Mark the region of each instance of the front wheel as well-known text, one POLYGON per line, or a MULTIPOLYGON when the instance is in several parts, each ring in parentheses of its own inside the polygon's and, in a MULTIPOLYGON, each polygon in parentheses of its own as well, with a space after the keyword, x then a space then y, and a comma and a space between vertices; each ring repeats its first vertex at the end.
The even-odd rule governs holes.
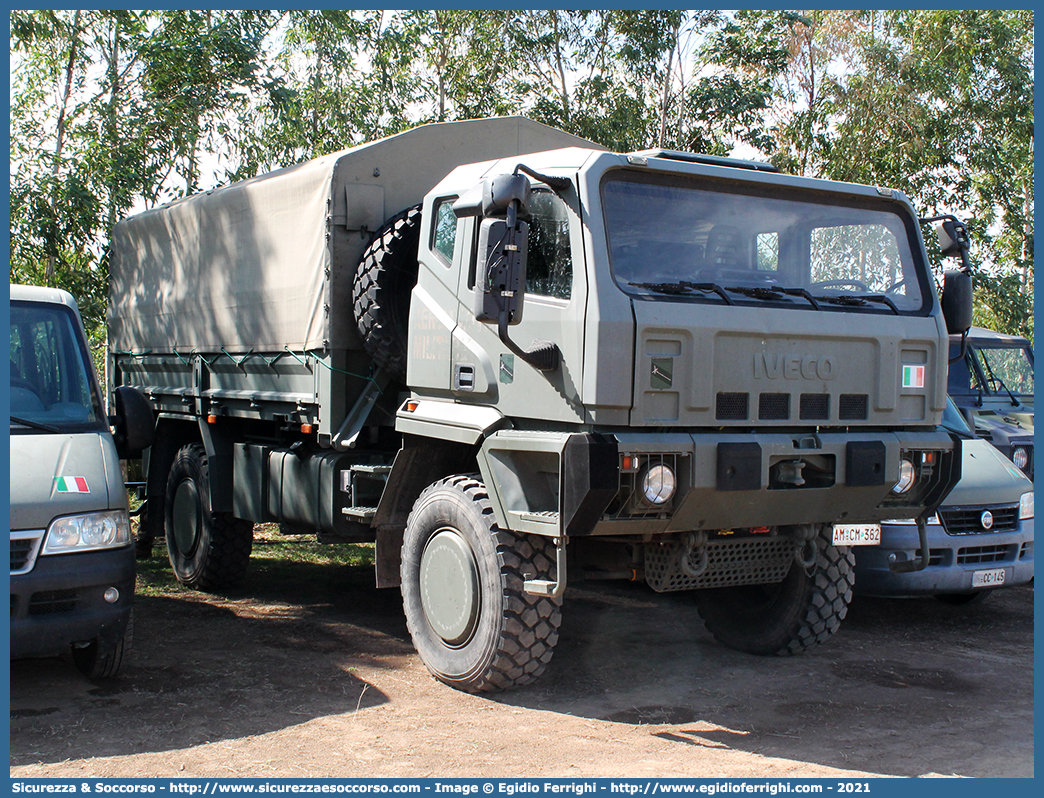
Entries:
POLYGON ((133 638, 133 612, 132 612, 122 633, 116 639, 108 640, 103 636, 96 639, 88 645, 72 648, 72 658, 77 669, 85 676, 91 679, 111 678, 118 675, 132 646, 133 638))
POLYGON ((784 580, 775 584, 717 588, 696 591, 697 608, 707 628, 719 642, 729 647, 758 655, 787 655, 799 653, 827 640, 838 630, 852 596, 855 560, 850 548, 832 546, 829 541, 829 527, 824 527, 819 534, 815 564, 808 568, 795 561, 784 580))
POLYGON ((204 447, 198 443, 182 447, 175 458, 168 477, 166 491, 164 525, 169 559, 177 580, 186 586, 205 591, 221 590, 232 586, 244 576, 252 547, 253 524, 226 513, 215 513, 210 510, 208 460, 204 447))
POLYGON ((473 693, 503 690, 533 682, 545 669, 551 659, 561 620, 561 599, 525 593, 525 580, 553 578, 554 549, 550 539, 498 528, 484 485, 475 477, 457 475, 432 484, 417 499, 407 523, 402 550, 401 589, 408 628, 423 663, 436 678, 452 687, 473 693))

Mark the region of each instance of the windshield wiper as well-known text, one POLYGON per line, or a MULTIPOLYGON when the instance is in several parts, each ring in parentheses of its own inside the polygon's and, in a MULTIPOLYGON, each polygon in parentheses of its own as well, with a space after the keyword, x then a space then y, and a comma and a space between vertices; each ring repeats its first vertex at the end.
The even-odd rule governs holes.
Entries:
POLYGON ((819 301, 844 306, 863 306, 869 303, 874 302, 887 305, 895 315, 901 315, 897 307, 891 299, 884 295, 868 295, 851 296, 843 295, 821 295, 814 298, 819 301))
POLYGON ((706 293, 714 293, 724 300, 726 304, 733 305, 734 303, 723 288, 711 283, 695 283, 688 281, 680 281, 672 283, 658 282, 628 282, 633 286, 656 292, 674 295, 687 295, 695 291, 706 293))
POLYGON ((767 300, 777 299, 782 296, 796 296, 806 299, 817 310, 821 310, 821 307, 815 298, 804 288, 787 288, 779 286, 760 286, 754 287, 740 286, 738 287, 729 287, 725 290, 742 294, 749 297, 767 300))
POLYGON ((59 428, 46 424, 25 419, 11 415, 9 420, 13 423, 30 428, 48 432, 56 433, 61 431, 59 428))
POLYGON ((660 293, 671 294, 686 294, 691 293, 692 289, 687 283, 683 282, 670 283, 652 282, 629 282, 629 285, 660 293))

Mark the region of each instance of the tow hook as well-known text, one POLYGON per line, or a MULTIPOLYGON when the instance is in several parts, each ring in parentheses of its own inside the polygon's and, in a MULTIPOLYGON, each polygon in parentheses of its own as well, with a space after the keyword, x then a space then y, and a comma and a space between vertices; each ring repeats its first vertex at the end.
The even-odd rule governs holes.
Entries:
POLYGON ((684 544, 679 553, 678 566, 684 574, 692 578, 697 578, 706 572, 709 562, 707 545, 707 535, 705 531, 694 531, 686 534, 684 544), (696 567, 690 566, 690 559, 692 552, 699 549, 700 559, 696 567))
POLYGON ((817 536, 818 531, 815 525, 802 525, 799 529, 799 539, 796 544, 794 556, 796 562, 801 566, 807 570, 815 566, 818 554, 817 536))
POLYGON ((923 515, 916 519, 921 554, 920 558, 914 560, 898 561, 889 561, 889 569, 894 573, 906 573, 922 571, 928 566, 930 558, 926 527, 926 522, 923 515))

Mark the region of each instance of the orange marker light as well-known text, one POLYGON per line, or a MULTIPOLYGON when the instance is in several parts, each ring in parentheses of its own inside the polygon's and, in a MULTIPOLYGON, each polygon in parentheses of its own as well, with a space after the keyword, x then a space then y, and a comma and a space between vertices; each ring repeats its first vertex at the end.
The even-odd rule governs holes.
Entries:
POLYGON ((219 418, 215 415, 211 414, 207 416, 207 422, 210 424, 215 424, 219 418))
POLYGON ((419 406, 419 402, 415 400, 409 400, 406 404, 405 408, 407 412, 415 412, 419 406))
POLYGON ((302 423, 300 429, 301 433, 306 434, 310 434, 312 431, 312 424, 308 423, 302 423))

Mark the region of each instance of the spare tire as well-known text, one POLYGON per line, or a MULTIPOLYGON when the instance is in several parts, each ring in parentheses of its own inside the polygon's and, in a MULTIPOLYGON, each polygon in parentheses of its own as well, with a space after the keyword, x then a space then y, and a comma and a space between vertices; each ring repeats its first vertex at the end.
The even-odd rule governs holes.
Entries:
POLYGON ((401 212, 387 221, 364 250, 356 269, 353 285, 353 307, 358 331, 366 351, 378 365, 395 379, 405 379, 410 299, 418 274, 418 251, 421 223, 421 205, 416 205, 401 212))

